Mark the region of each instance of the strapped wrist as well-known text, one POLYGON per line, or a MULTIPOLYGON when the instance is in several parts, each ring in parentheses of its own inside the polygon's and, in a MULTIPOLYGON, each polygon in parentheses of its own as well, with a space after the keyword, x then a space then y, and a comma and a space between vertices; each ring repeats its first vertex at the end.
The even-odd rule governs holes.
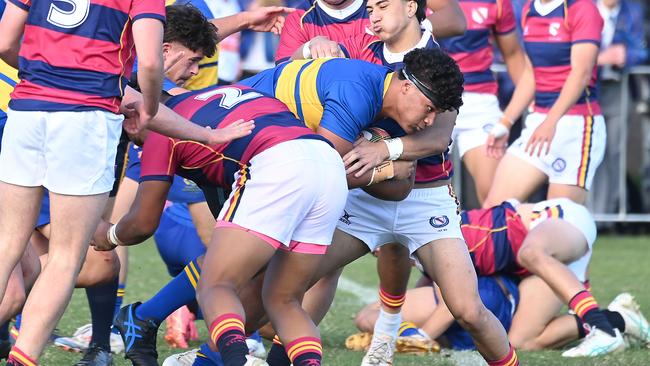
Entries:
POLYGON ((124 243, 120 241, 116 234, 116 230, 117 224, 113 224, 109 229, 107 233, 107 238, 110 243, 115 246, 124 246, 124 243))
POLYGON ((392 139, 387 139, 382 141, 387 145, 389 155, 388 160, 392 161, 395 160, 399 159, 403 152, 404 148, 401 138, 390 138, 392 139))
POLYGON ((304 59, 311 59, 312 57, 310 49, 311 40, 310 40, 304 44, 302 50, 302 54, 304 59))
POLYGON ((371 179, 367 186, 381 182, 390 179, 394 178, 394 168, 393 161, 385 161, 373 169, 371 179))

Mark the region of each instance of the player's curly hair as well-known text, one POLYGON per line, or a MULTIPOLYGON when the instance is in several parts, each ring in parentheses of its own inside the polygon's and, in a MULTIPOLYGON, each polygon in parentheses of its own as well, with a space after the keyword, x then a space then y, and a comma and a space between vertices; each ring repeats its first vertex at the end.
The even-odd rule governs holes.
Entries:
POLYGON ((445 111, 458 110, 463 103, 462 98, 464 80, 463 75, 455 61, 443 51, 439 49, 416 49, 404 55, 404 72, 398 72, 398 77, 402 80, 406 79, 408 74, 412 75, 428 89, 435 107, 441 111, 445 111))
POLYGON ((195 7, 189 4, 174 4, 166 7, 166 22, 163 41, 166 43, 177 42, 195 52, 200 51, 207 57, 213 56, 216 51, 217 41, 217 28, 195 7))

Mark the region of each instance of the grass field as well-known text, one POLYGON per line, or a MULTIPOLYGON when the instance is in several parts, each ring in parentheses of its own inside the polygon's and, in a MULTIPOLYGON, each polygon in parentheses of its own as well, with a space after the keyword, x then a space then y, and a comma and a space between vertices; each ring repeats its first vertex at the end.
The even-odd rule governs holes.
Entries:
MULTIPOLYGON (((650 265, 650 237, 644 236, 629 237, 603 236, 597 242, 591 268, 591 282, 596 297, 604 306, 619 292, 630 291, 650 317, 650 265)), ((366 257, 346 268, 333 307, 321 326, 321 330, 324 346, 324 365, 359 365, 363 354, 346 350, 343 345, 345 338, 356 331, 352 322, 353 316, 363 303, 376 298, 377 279, 374 258, 366 257)), ((126 293, 125 304, 146 299, 169 279, 165 269, 152 243, 148 242, 133 248, 131 252, 130 270, 126 293)), ((636 347, 616 355, 592 359, 567 359, 560 357, 560 351, 520 352, 520 359, 524 365, 593 365, 620 365, 641 366, 650 365, 650 349, 636 347)), ((481 361, 475 353, 465 352, 453 352, 426 356, 409 356, 397 355, 394 365, 480 365, 481 361)), ((58 327, 61 334, 71 334, 78 327, 90 321, 84 291, 77 290, 69 307, 58 327)), ((41 360, 42 365, 73 365, 81 355, 63 351, 50 345, 41 360)), ((167 347, 159 336, 160 363, 169 355, 176 352, 167 347)), ((116 358, 116 365, 129 365, 119 354, 116 358)), ((207 334, 202 323, 199 327, 203 336, 207 334)))

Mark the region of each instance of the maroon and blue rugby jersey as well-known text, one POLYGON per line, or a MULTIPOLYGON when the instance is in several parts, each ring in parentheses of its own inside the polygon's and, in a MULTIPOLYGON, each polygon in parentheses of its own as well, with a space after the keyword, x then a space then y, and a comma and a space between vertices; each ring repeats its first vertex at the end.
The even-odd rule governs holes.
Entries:
MULTIPOLYGON (((384 43, 375 36, 367 32, 349 38, 340 43, 342 49, 347 58, 358 59, 385 66, 394 71, 400 69, 403 65, 403 57, 406 52, 400 54, 392 53, 385 48, 384 43)), ((417 160, 415 183, 428 183, 440 180, 445 180, 450 179, 453 175, 453 166, 451 161, 448 156, 449 150, 443 153, 422 158, 417 160)), ((388 119, 376 123, 377 126, 383 128, 394 137, 401 136, 406 133, 392 120, 388 119)), ((421 40, 414 48, 424 48, 431 49, 439 47, 432 34, 428 31, 424 31, 421 40)))
MULTIPOLYGON (((547 112, 553 105, 558 98, 562 88, 571 70, 571 48, 573 44, 587 42, 600 46, 603 20, 596 6, 592 0, 555 0, 546 4, 541 4, 539 0, 535 0, 526 4, 523 10, 522 21, 525 47, 534 69, 536 88, 534 110, 540 112, 547 112)), ((567 113, 575 115, 591 115, 600 114, 600 107, 597 100, 596 89, 597 69, 594 65, 591 79, 588 86, 584 91, 577 102, 567 113)))
POLYGON ((11 109, 27 111, 74 111, 103 109, 112 112, 118 112, 123 91, 130 76, 135 53, 131 24, 139 19, 146 18, 165 20, 164 0, 69 0, 60 2, 39 0, 8 0, 29 12, 19 55, 19 83, 12 94, 11 109))
POLYGON ((465 15, 467 24, 467 30, 464 35, 442 40, 441 45, 457 63, 463 73, 465 82, 465 91, 471 92, 497 94, 497 84, 490 67, 493 62, 493 51, 490 39, 495 35, 502 35, 516 31, 516 22, 511 2, 510 0, 458 0, 465 15))
POLYGON ((365 1, 357 0, 347 8, 343 10, 335 10, 325 9, 315 0, 312 5, 308 10, 299 9, 289 14, 286 19, 280 38, 280 42, 276 54, 276 63, 282 62, 288 60, 297 49, 316 36, 325 36, 336 42, 340 42, 352 36, 365 33, 369 25, 368 15, 365 5, 365 1), (337 14, 341 16, 334 16, 331 14, 337 14))
POLYGON ((530 273, 518 264, 516 258, 526 236, 527 230, 512 204, 506 201, 499 205, 488 209, 478 209, 461 212, 461 229, 470 253, 472 261, 479 276, 489 276, 496 273, 516 275, 522 277, 530 273))
POLYGON ((278 100, 246 87, 234 85, 233 86, 213 87, 172 97, 165 104, 180 115, 199 125, 214 128, 227 126, 240 119, 255 121, 255 127, 251 134, 224 144, 214 145, 207 145, 196 142, 171 138, 154 132, 150 132, 143 146, 140 181, 154 180, 171 181, 175 174, 194 181, 204 192, 209 204, 214 191, 209 188, 218 186, 229 189, 234 182, 235 174, 240 171, 241 175, 237 187, 243 187, 248 176, 248 166, 251 159, 263 151, 280 143, 297 139, 315 139, 329 142, 323 137, 309 129, 291 113, 283 103, 278 100))

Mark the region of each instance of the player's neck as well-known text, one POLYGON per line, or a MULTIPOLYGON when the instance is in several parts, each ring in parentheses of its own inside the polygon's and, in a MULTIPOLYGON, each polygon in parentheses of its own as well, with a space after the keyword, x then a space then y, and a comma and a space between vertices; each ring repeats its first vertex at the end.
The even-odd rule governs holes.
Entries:
POLYGON ((391 118, 398 121, 398 112, 397 105, 402 79, 401 81, 395 73, 391 79, 383 99, 382 102, 382 108, 380 113, 377 119, 387 118, 391 118))
POLYGON ((422 30, 417 22, 412 22, 401 32, 400 32, 390 39, 388 39, 384 42, 386 49, 392 53, 401 53, 409 51, 416 47, 422 38, 422 30))

